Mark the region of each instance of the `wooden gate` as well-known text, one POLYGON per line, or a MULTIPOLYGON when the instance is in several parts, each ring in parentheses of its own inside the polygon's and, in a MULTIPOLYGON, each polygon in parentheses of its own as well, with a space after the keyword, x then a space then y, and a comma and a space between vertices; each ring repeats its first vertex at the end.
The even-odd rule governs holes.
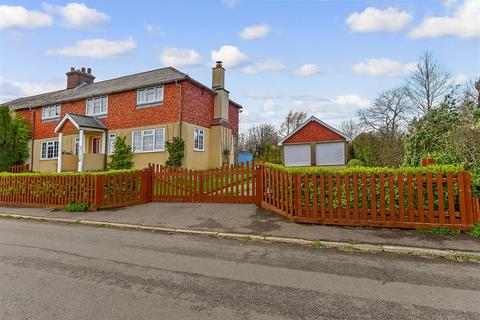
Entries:
POLYGON ((257 166, 247 163, 235 166, 225 166, 221 168, 201 171, 167 167, 156 164, 149 164, 149 169, 151 170, 153 178, 152 185, 152 201, 191 202, 247 203, 256 203, 257 199, 257 166))

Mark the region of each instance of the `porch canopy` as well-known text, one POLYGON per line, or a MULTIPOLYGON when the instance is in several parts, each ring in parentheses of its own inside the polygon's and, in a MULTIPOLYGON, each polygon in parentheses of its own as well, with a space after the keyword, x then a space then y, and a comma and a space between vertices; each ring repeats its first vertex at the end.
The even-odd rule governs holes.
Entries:
POLYGON ((105 155, 106 135, 107 128, 100 120, 92 116, 82 115, 67 113, 55 128, 54 132, 58 133, 59 141, 58 147, 59 149, 59 155, 57 165, 57 172, 62 172, 62 141, 64 132, 78 131, 79 135, 78 152, 78 172, 82 172, 84 170, 85 150, 85 131, 96 131, 102 133, 102 147, 100 153, 105 155))

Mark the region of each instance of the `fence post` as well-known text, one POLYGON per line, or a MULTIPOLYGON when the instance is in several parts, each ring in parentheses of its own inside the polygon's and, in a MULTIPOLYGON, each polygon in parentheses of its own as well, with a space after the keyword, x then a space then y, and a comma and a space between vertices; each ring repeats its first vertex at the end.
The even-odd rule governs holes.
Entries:
POLYGON ((94 201, 95 205, 95 209, 97 210, 103 207, 104 203, 103 204, 104 196, 104 176, 105 175, 101 174, 96 176, 95 187, 95 197, 94 201))
POLYGON ((153 186, 152 179, 153 177, 151 168, 146 168, 141 171, 140 193, 140 197, 141 203, 144 203, 151 202, 152 198, 152 190, 153 186))
POLYGON ((259 165, 254 167, 255 172, 256 176, 256 186, 255 190, 256 194, 255 193, 256 199, 256 206, 261 207, 263 199, 264 190, 263 181, 263 174, 264 170, 263 169, 263 165, 259 165))
POLYGON ((466 222, 468 226, 470 226, 474 225, 474 214, 472 194, 471 187, 471 179, 470 174, 469 172, 465 172, 463 173, 464 177, 465 195, 466 209, 466 222))

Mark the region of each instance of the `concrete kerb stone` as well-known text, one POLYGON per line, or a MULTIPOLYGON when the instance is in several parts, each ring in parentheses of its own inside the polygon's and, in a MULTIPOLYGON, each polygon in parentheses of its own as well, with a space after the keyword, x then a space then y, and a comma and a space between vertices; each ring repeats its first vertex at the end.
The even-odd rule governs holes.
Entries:
POLYGON ((389 245, 379 245, 364 243, 352 243, 318 240, 309 240, 298 238, 292 238, 273 236, 266 236, 237 233, 220 232, 204 230, 159 227, 108 222, 77 219, 53 218, 24 215, 0 213, 0 218, 7 218, 33 220, 47 222, 74 224, 81 224, 91 226, 101 226, 122 229, 154 231, 175 234, 185 234, 211 236, 231 239, 261 241, 307 246, 318 246, 322 248, 330 248, 345 251, 353 251, 375 253, 383 252, 397 254, 402 254, 426 257, 432 257, 455 258, 460 256, 471 257, 476 259, 480 259, 480 252, 473 252, 413 247, 389 245))

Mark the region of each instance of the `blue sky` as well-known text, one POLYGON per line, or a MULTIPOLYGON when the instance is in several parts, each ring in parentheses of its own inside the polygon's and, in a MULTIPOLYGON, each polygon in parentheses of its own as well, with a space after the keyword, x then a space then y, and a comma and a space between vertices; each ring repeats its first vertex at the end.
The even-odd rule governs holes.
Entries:
POLYGON ((226 68, 226 87, 231 91, 231 97, 245 107, 241 117, 241 128, 245 130, 255 123, 268 122, 278 124, 289 109, 307 111, 334 125, 354 117, 358 109, 367 107, 380 91, 402 84, 423 51, 429 50, 448 67, 454 78, 461 82, 480 74, 480 0, 382 1, 287 0, 133 1, 87 1, 80 2, 47 0, 43 1, 9 1, 0 3, 0 101, 65 88, 65 73, 71 67, 91 67, 98 81, 172 64, 208 86, 211 82, 211 67, 216 59, 222 59, 226 68))

